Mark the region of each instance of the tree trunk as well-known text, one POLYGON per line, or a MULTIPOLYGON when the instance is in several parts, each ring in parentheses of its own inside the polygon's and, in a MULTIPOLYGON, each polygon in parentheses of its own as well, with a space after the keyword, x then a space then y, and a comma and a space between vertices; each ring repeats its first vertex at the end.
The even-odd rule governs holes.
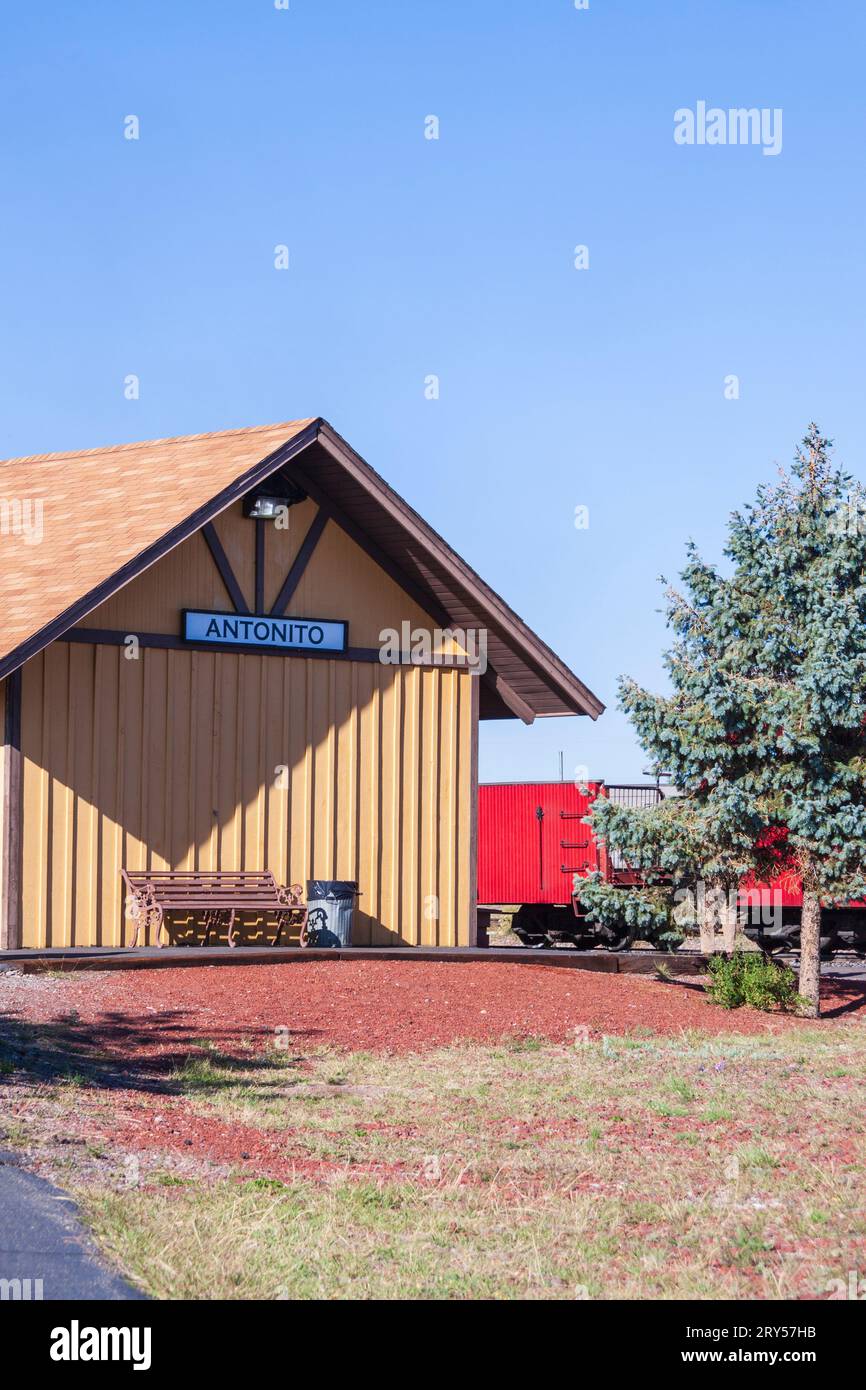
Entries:
POLYGON ((799 992, 808 1002, 807 1016, 820 1017, 819 987, 820 983, 820 941, 822 910, 819 899, 815 893, 804 889, 801 912, 799 992))
POLYGON ((700 922, 700 949, 703 954, 711 955, 714 952, 715 946, 714 916, 710 913, 705 912, 701 915, 700 922))
POLYGON ((723 946, 726 953, 731 954, 735 951, 738 923, 738 917, 736 893, 727 893, 722 912, 722 924, 723 946))
POLYGON ((727 952, 734 951, 737 924, 736 897, 731 909, 731 897, 725 884, 713 879, 708 885, 699 885, 697 898, 699 918, 700 942, 701 951, 706 954, 713 954, 716 948, 716 934, 720 931, 722 935, 722 949, 727 952))

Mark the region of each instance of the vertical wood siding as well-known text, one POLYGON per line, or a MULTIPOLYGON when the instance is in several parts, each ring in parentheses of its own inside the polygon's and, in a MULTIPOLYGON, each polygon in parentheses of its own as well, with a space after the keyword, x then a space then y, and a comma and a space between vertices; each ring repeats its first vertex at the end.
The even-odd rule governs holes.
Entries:
POLYGON ((11 810, 9 792, 9 761, 10 753, 5 741, 6 703, 8 680, 0 681, 0 949, 7 949, 18 943, 12 940, 9 919, 9 906, 10 870, 9 857, 10 853, 9 834, 10 816, 11 810))
MULTIPOLYGON (((145 649, 132 661, 121 647, 55 642, 23 670, 23 946, 119 945, 131 935, 122 900, 120 868, 272 869, 278 881, 306 883, 309 878, 357 879, 360 887, 357 944, 467 944, 472 885, 471 876, 473 741, 472 679, 467 672, 312 659, 145 649)), ((263 924, 252 925, 247 936, 262 940, 263 924)))

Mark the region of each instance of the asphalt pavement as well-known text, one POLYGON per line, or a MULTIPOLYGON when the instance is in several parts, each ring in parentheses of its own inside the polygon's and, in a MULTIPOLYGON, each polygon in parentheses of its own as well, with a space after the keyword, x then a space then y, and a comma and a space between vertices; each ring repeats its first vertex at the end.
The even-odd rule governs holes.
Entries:
POLYGON ((53 1300, 136 1300, 146 1297, 106 1266, 81 1223, 72 1199, 44 1179, 19 1167, 12 1154, 0 1151, 0 1300, 21 1298, 53 1300))

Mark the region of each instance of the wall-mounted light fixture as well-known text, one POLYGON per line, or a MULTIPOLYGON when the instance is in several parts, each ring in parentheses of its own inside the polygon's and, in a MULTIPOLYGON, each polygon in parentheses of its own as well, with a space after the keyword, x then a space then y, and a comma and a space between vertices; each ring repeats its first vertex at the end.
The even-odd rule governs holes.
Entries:
POLYGON ((243 513, 247 518, 259 520, 275 520, 283 510, 306 500, 307 494, 296 484, 281 478, 272 478, 264 485, 246 496, 243 503, 243 513))
POLYGON ((280 513, 280 509, 287 505, 284 500, 276 497, 271 497, 260 494, 248 500, 244 507, 244 514, 249 518, 259 520, 268 520, 275 519, 280 513))

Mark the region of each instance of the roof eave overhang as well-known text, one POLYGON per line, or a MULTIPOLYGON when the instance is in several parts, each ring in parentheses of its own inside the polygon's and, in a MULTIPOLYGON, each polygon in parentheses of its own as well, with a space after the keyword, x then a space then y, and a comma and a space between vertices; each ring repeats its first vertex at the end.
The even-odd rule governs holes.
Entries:
MULTIPOLYGON (((320 422, 319 441, 333 456, 352 472, 361 485, 374 490, 378 501, 396 522, 427 545, 458 587, 472 593, 474 599, 485 612, 488 620, 568 706, 562 713, 587 715, 595 720, 604 712, 605 706, 546 646, 508 606, 447 544, 355 451, 325 420, 320 422)), ((526 722, 533 722, 514 710, 526 722)))

